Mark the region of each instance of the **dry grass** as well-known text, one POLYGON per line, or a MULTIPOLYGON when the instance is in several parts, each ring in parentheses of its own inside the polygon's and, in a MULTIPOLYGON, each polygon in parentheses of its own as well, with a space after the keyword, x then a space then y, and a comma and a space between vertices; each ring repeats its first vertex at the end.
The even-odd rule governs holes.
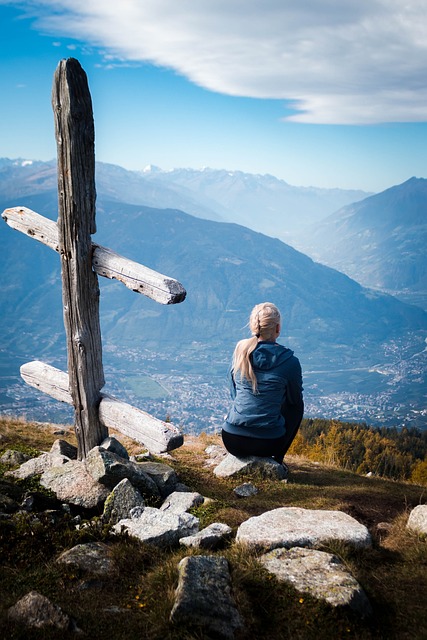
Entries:
MULTIPOLYGON (((250 478, 260 491, 253 497, 242 499, 237 497, 232 490, 247 479, 222 479, 215 477, 204 450, 210 444, 218 444, 217 438, 203 434, 197 438, 187 438, 184 447, 173 452, 167 462, 174 467, 181 481, 212 500, 194 510, 203 527, 215 521, 225 522, 235 529, 247 518, 277 507, 286 506, 343 510, 368 526, 374 539, 373 548, 357 552, 345 545, 330 544, 326 549, 339 555, 365 589, 374 609, 374 618, 365 621, 346 610, 336 610, 277 581, 260 566, 254 553, 234 543, 217 552, 229 559, 234 597, 245 622, 245 629, 235 634, 236 640, 252 638, 275 640, 325 640, 345 638, 363 640, 421 640, 427 637, 427 542, 405 529, 409 510, 425 500, 425 488, 378 478, 368 478, 294 457, 289 458, 290 476, 288 483, 250 478), (388 523, 388 531, 377 525, 384 522, 388 523)), ((185 549, 159 550, 124 537, 112 538, 108 532, 94 526, 77 532, 72 522, 62 521, 59 526, 42 522, 36 527, 30 517, 21 515, 16 528, 0 520, 0 628, 5 639, 57 638, 56 632, 19 630, 7 622, 7 609, 31 589, 36 589, 50 598, 75 618, 87 637, 93 639, 200 640, 206 637, 200 630, 174 627, 169 621, 177 580, 177 564, 184 556, 200 552, 185 549), (110 579, 101 581, 57 565, 55 559, 60 551, 77 543, 95 539, 105 540, 111 545, 117 569, 110 579)), ((47 450, 59 436, 75 443, 72 428, 0 419, 0 449, 47 450)), ((118 436, 131 453, 137 453, 141 447, 118 436)), ((70 634, 60 633, 61 638, 75 637, 70 634)))

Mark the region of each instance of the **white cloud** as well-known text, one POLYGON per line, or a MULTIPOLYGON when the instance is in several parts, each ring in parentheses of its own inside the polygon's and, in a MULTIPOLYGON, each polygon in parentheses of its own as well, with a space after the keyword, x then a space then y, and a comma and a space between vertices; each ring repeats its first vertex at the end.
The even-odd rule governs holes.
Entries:
POLYGON ((354 124, 427 121, 427 4, 424 0, 262 0, 120 0, 35 0, 23 4, 40 11, 37 25, 55 36, 71 36, 105 50, 119 61, 146 61, 173 69, 198 85, 214 91, 237 96, 284 99, 297 109, 289 119, 300 122, 354 124))

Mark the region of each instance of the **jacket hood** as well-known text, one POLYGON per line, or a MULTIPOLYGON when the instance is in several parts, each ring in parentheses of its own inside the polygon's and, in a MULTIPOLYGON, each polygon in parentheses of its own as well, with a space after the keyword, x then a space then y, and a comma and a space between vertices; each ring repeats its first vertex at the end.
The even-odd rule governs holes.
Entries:
POLYGON ((268 342, 259 342, 257 346, 251 355, 252 364, 256 368, 260 370, 266 371, 281 365, 284 362, 292 357, 294 353, 292 350, 276 343, 268 342))

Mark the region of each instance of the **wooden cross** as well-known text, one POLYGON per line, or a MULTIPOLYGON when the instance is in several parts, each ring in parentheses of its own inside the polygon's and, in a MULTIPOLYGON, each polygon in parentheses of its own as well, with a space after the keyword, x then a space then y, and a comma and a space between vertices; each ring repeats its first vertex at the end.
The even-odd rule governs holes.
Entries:
POLYGON ((61 259, 63 309, 68 351, 68 374, 38 361, 27 363, 20 368, 21 375, 26 382, 59 400, 74 405, 74 426, 78 443, 79 459, 85 458, 90 449, 100 444, 108 434, 108 427, 113 428, 147 446, 149 450, 158 453, 182 446, 183 436, 176 427, 101 392, 104 382, 99 314, 99 289, 97 275, 116 279, 132 290, 145 295, 163 304, 175 304, 185 300, 186 291, 179 282, 120 256, 108 249, 92 243, 90 235, 96 232, 95 215, 95 173, 94 128, 92 105, 86 74, 77 60, 70 58, 59 63, 54 76, 52 95, 57 147, 58 181, 58 219, 56 223, 26 208, 16 207, 4 210, 2 216, 8 225, 44 243, 59 253, 61 259))

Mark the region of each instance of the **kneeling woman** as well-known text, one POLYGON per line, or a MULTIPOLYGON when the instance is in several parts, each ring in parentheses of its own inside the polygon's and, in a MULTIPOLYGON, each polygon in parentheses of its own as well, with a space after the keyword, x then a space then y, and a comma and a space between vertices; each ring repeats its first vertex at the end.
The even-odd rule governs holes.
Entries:
POLYGON ((300 425, 304 411, 301 366, 293 351, 275 342, 281 331, 280 312, 274 304, 266 302, 255 306, 250 315, 249 326, 253 337, 238 342, 234 351, 232 367, 230 373, 230 387, 233 403, 223 426, 222 435, 223 442, 228 452, 237 457, 255 456, 272 457, 281 464, 285 454, 292 442, 300 425))

